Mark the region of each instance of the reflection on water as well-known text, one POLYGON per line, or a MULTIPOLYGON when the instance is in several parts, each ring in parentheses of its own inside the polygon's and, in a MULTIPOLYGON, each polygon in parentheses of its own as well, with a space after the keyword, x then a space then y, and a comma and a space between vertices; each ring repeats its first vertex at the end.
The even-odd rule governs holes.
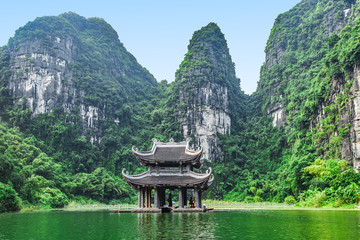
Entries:
POLYGON ((125 213, 117 214, 105 211, 99 212, 91 212, 87 211, 77 212, 56 211, 46 212, 0 214, 0 239, 34 239, 38 240, 45 239, 57 239, 61 240, 84 239, 94 240, 103 239, 214 239, 316 239, 360 239, 360 211, 301 211, 247 211, 206 213, 138 214, 125 213))
POLYGON ((200 238, 205 239, 215 239, 214 235, 216 223, 214 221, 214 214, 210 213, 187 213, 165 214, 148 214, 137 214, 138 224, 138 235, 140 239, 196 239, 200 238))

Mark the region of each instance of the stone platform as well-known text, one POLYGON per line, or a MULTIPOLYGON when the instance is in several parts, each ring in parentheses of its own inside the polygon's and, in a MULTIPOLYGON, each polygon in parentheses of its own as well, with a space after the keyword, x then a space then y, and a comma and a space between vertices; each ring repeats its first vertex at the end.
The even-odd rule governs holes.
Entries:
POLYGON ((172 212, 177 213, 182 213, 184 212, 189 213, 200 212, 204 212, 207 210, 203 208, 176 208, 172 210, 174 211, 172 212))
POLYGON ((138 208, 137 209, 133 209, 132 208, 131 213, 162 213, 162 210, 158 208, 138 208))
POLYGON ((120 209, 113 209, 112 212, 117 213, 188 213, 205 212, 209 210, 213 210, 214 209, 195 208, 177 208, 163 207, 161 208, 146 208, 128 209, 124 210, 120 209))

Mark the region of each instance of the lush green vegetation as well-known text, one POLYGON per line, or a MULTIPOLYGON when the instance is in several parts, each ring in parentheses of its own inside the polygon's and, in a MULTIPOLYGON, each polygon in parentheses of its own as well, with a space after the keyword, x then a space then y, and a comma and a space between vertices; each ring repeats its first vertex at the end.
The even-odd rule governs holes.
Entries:
MULTIPOLYGON (((291 10, 279 16, 276 20, 269 39, 266 50, 269 59, 261 69, 261 77, 257 91, 254 95, 255 101, 261 101, 257 107, 265 113, 269 107, 276 103, 280 103, 284 106, 287 117, 287 121, 283 129, 272 130, 270 126, 266 128, 268 121, 262 120, 258 131, 266 136, 263 141, 270 144, 252 144, 251 148, 258 148, 254 154, 246 154, 246 149, 237 150, 236 154, 242 157, 243 161, 248 158, 254 165, 250 167, 242 167, 242 173, 249 172, 242 182, 234 174, 234 183, 238 184, 237 188, 225 195, 225 199, 245 201, 275 201, 298 202, 302 206, 337 206, 358 202, 359 177, 348 163, 342 159, 341 150, 344 141, 349 138, 350 123, 343 118, 350 113, 346 106, 351 98, 350 90, 353 69, 359 63, 358 52, 359 43, 357 39, 359 32, 357 18, 355 14, 348 17, 349 24, 338 35, 334 34, 328 35, 329 17, 333 20, 333 26, 345 24, 344 9, 350 8, 354 1, 320 1, 303 1, 291 10), (341 90, 336 92, 335 88, 340 86, 341 90), (321 114, 320 120, 316 118, 321 114)), ((358 8, 356 3, 350 12, 355 13, 358 8)), ((232 148, 224 148, 225 154, 232 148)), ((257 129, 252 125, 251 130, 257 129)), ((254 132, 250 136, 257 136, 254 132)), ((256 115, 254 119, 260 118, 256 115)))
POLYGON ((232 126, 230 135, 219 135, 223 157, 205 165, 211 165, 217 178, 206 194, 207 198, 240 202, 283 202, 300 206, 331 206, 335 207, 357 203, 360 192, 360 178, 342 157, 340 148, 349 137, 351 125, 343 117, 349 114, 348 104, 352 97, 350 88, 353 82, 352 70, 360 63, 360 23, 357 19, 358 3, 354 1, 319 0, 315 1, 303 1, 290 11, 279 16, 276 20, 265 50, 269 58, 262 68, 258 89, 252 96, 245 95, 241 90, 224 36, 217 25, 212 23, 196 32, 190 42, 187 53, 176 74, 176 81, 170 84, 164 80, 158 83, 146 69, 142 68, 120 42, 116 33, 104 20, 96 18, 86 19, 73 13, 68 13, 55 17, 39 18, 18 30, 7 46, 0 48, 0 212, 18 210, 21 206, 34 205, 45 207, 62 207, 70 202, 126 203, 135 201, 135 194, 120 176, 122 168, 137 172, 144 171, 134 160, 130 145, 135 145, 141 149, 149 148, 153 137, 165 142, 172 136, 177 141, 182 140, 179 123, 175 119, 186 109, 193 106, 195 98, 191 98, 186 104, 179 104, 179 91, 186 91, 189 96, 208 83, 216 83, 229 89, 229 104, 232 126), (69 86, 84 91, 84 95, 73 96, 76 107, 66 113, 61 106, 34 118, 24 102, 14 107, 7 90, 7 82, 10 76, 10 52, 16 50, 24 42, 39 39, 50 54, 56 54, 50 39, 65 36, 72 38, 78 49, 71 67, 73 79, 69 86), (80 113, 80 104, 95 106, 103 117, 99 119, 96 128, 90 129, 84 126, 80 113), (275 103, 282 103, 288 120, 283 127, 273 127, 271 120, 267 115, 267 109, 275 103), (345 26, 342 31, 329 33, 327 24, 345 26), (345 21, 344 9, 352 7, 351 16, 345 21), (102 138, 91 144, 94 136, 102 138))
POLYGON ((69 201, 86 202, 98 201, 103 203, 126 202, 130 202, 134 193, 120 176, 123 166, 132 171, 139 168, 131 152, 131 145, 135 144, 143 149, 148 148, 151 140, 154 136, 163 141, 171 135, 167 131, 175 128, 174 121, 169 121, 168 111, 165 106, 159 109, 158 104, 166 105, 159 99, 164 99, 170 90, 166 81, 158 83, 147 70, 141 67, 133 56, 129 54, 119 41, 116 33, 104 20, 96 18, 86 19, 73 13, 68 13, 55 17, 47 17, 39 18, 16 31, 15 37, 11 38, 8 45, 0 49, 0 99, 1 117, 0 121, 2 129, 0 136, 2 170, 4 174, 1 181, 14 189, 24 205, 28 204, 41 206, 58 207, 66 205, 69 201), (98 128, 89 131, 83 126, 79 106, 66 114, 62 107, 56 108, 49 113, 41 114, 32 119, 30 110, 26 108, 25 101, 20 105, 14 107, 6 88, 10 73, 8 68, 10 59, 9 52, 17 49, 21 43, 39 38, 50 55, 57 53, 49 39, 65 36, 72 38, 78 48, 78 53, 71 67, 73 74, 74 87, 86 92, 85 98, 78 96, 74 100, 76 104, 92 105, 98 107, 106 117, 99 120, 98 128), (102 136, 101 141, 90 144, 91 136, 102 136), (19 152, 19 145, 26 145, 23 152, 19 152), (158 136, 158 131, 163 134, 158 136))
POLYGON ((123 201, 130 197, 130 193, 126 183, 120 178, 115 176, 105 169, 100 166, 90 173, 79 173, 74 175, 70 175, 63 164, 54 162, 54 159, 40 149, 46 149, 45 143, 32 136, 27 137, 20 132, 18 128, 10 128, 6 123, 0 123, 0 152, 1 159, 0 164, 2 188, 1 189, 1 202, 6 192, 11 193, 5 201, 1 203, 1 207, 10 210, 18 208, 21 203, 19 196, 22 200, 22 204, 26 204, 54 207, 62 207, 68 203, 69 199, 91 198, 103 202, 108 203, 112 200, 117 199, 123 199, 123 201), (9 205, 13 201, 13 206, 9 205), (5 203, 10 206, 4 205, 5 203))

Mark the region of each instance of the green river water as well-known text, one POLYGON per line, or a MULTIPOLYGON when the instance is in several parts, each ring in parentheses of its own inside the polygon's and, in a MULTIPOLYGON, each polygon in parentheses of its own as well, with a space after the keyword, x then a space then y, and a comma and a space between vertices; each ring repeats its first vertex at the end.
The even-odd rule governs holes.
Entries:
POLYGON ((111 213, 104 211, 58 211, 23 213, 12 213, 0 214, 0 239, 59 239, 63 240, 80 239, 360 239, 360 212, 356 211, 296 210, 245 210, 243 211, 200 213, 152 214, 111 213))

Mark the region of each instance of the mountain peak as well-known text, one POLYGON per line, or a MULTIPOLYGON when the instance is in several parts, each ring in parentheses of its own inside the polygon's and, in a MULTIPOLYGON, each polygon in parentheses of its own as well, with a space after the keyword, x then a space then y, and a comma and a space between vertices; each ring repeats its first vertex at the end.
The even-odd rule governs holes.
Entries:
POLYGON ((228 85, 229 79, 236 79, 234 67, 224 35, 216 23, 212 22, 194 33, 188 46, 188 51, 176 74, 176 81, 187 79, 186 83, 195 84, 210 82, 217 82, 223 84, 228 85), (226 71, 221 70, 226 68, 226 71))
POLYGON ((224 35, 216 23, 210 23, 196 32, 195 31, 188 47, 188 51, 176 74, 176 83, 178 84, 179 106, 178 117, 184 138, 191 138, 194 150, 201 145, 203 149, 206 157, 210 162, 221 158, 221 150, 218 144, 219 140, 216 134, 229 134, 231 127, 231 116, 236 116, 237 104, 241 101, 237 98, 241 97, 239 82, 235 75, 235 70, 224 35))
POLYGON ((224 35, 219 27, 216 23, 210 22, 209 24, 203 27, 199 30, 195 32, 194 33, 192 39, 190 40, 189 49, 199 44, 202 45, 210 45, 210 44, 218 47, 222 46, 227 48, 227 44, 224 35))

